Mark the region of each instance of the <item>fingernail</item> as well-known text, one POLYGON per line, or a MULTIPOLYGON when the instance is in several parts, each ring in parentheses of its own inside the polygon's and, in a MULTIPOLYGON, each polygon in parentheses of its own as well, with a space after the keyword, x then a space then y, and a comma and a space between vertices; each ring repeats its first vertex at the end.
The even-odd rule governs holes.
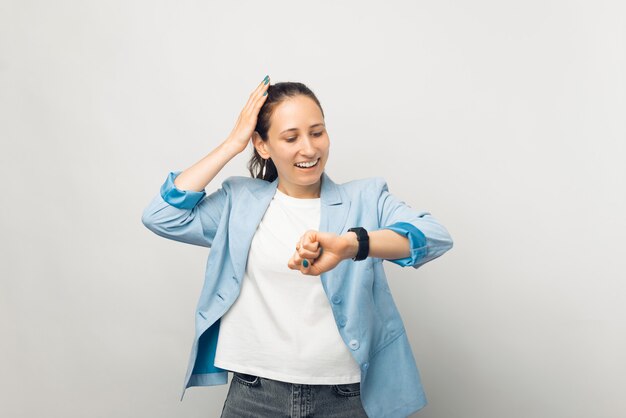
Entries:
POLYGON ((305 260, 307 259, 303 260, 303 265, 306 269, 309 265, 309 264, 307 260, 305 260))
POLYGON ((265 91, 263 95, 264 96, 268 95, 267 94, 267 91, 265 91))
POLYGON ((266 76, 264 79, 264 84, 268 84, 269 80, 269 76, 266 76))

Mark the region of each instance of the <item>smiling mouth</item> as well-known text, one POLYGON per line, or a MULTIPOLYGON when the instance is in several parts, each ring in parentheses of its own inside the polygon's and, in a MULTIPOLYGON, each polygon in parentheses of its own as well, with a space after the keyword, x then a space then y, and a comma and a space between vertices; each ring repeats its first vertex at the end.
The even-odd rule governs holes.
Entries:
POLYGON ((318 158, 315 163, 315 164, 309 167, 302 167, 294 164, 294 166, 301 169, 306 170, 313 168, 314 168, 319 164, 320 158, 318 158))

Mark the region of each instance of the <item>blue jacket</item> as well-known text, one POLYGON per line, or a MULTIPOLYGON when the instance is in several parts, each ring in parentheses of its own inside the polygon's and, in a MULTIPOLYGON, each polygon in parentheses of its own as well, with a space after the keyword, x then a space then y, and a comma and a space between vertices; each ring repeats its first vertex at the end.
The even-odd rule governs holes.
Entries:
MULTIPOLYGON (((270 182, 249 177, 233 176, 226 179, 220 188, 208 195, 203 191, 182 191, 173 184, 180 171, 169 173, 159 192, 144 210, 142 220, 144 225, 159 236, 186 243, 210 248, 204 282, 195 317, 195 336, 181 394, 181 402, 188 387, 227 384, 229 371, 213 365, 221 318, 238 297, 253 236, 276 191, 278 179, 270 182)), ((369 257, 363 261, 343 260, 333 269, 319 276, 334 315, 339 333, 361 369, 361 401, 368 416, 372 418, 405 417, 424 407, 427 402, 403 322, 391 294, 382 263, 384 259, 369 257)), ((454 245, 449 233, 429 212, 413 209, 390 193, 384 178, 376 177, 355 180, 337 185, 323 171, 321 186, 321 209, 319 230, 344 235, 349 227, 360 226, 367 230, 390 229, 409 238, 411 253, 409 257, 389 261, 399 265, 417 268, 445 253, 454 245)))

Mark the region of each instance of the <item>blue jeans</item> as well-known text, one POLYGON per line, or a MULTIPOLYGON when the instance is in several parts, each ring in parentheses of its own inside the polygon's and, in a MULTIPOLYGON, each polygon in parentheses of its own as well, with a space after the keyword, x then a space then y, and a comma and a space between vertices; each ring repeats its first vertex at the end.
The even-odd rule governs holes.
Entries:
POLYGON ((274 380, 244 373, 234 372, 220 418, 305 418, 309 417, 332 418, 368 418, 362 406, 360 394, 360 383, 321 385, 296 384, 274 380))

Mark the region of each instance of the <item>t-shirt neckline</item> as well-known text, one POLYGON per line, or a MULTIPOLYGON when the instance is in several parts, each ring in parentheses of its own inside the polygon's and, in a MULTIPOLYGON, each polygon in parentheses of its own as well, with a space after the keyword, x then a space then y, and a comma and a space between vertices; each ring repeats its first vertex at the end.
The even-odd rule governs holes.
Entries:
POLYGON ((277 188, 274 198, 284 203, 292 206, 305 207, 315 207, 319 205, 321 198, 298 198, 290 196, 281 191, 277 188))

